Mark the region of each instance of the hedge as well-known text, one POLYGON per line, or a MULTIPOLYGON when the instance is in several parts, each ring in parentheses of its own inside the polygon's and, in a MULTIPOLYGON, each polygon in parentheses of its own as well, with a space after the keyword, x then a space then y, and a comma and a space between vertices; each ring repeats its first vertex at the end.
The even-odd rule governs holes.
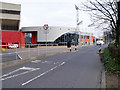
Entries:
POLYGON ((109 49, 111 56, 115 58, 118 62, 119 64, 120 62, 120 47, 116 48, 113 44, 110 44, 109 47, 109 49))

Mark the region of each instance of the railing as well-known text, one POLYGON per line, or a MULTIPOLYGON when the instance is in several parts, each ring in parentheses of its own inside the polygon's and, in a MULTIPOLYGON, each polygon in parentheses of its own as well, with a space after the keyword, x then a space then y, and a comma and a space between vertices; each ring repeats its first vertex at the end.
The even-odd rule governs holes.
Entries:
POLYGON ((9 48, 8 49, 9 45, 0 45, 0 47, 4 47, 2 46, 7 47, 4 52, 0 53, 0 56, 2 56, 2 62, 5 62, 13 60, 17 60, 26 59, 31 57, 35 57, 40 55, 43 54, 47 54, 48 50, 48 49, 45 48, 51 47, 58 46, 58 44, 21 44, 18 46, 22 48, 20 48, 15 47, 13 48, 9 48), (25 47, 23 48, 21 47, 25 47))
MULTIPOLYGON (((21 45, 17 46, 21 48, 14 47, 16 48, 12 48, 10 49, 6 48, 4 52, 0 53, 0 56, 2 56, 2 62, 5 62, 15 60, 27 59, 33 57, 45 55, 49 53, 52 53, 61 52, 59 51, 63 52, 65 50, 66 46, 64 46, 65 48, 64 49, 60 49, 61 47, 61 45, 59 49, 58 47, 58 44, 19 44, 21 45), (57 45, 57 49, 56 47, 57 45)), ((9 45, 0 45, 0 47, 9 47, 9 45)), ((73 46, 72 46, 73 48, 75 47, 73 46)))

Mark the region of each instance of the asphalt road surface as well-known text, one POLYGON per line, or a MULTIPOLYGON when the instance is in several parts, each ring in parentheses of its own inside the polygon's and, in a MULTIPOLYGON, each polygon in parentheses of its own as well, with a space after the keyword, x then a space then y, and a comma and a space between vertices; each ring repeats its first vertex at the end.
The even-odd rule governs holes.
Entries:
POLYGON ((54 56, 47 57, 43 59, 37 60, 27 63, 9 68, 3 69, 3 74, 0 78, 2 80, 2 84, 3 88, 100 88, 101 71, 103 66, 101 62, 98 54, 97 54, 99 46, 90 46, 88 47, 84 47, 80 48, 77 52, 73 51, 68 53, 61 54, 54 56))
POLYGON ((2 52, 1 56, 2 54, 2 62, 6 62, 14 60, 18 59, 17 60, 19 59, 18 54, 17 56, 15 52, 2 52))

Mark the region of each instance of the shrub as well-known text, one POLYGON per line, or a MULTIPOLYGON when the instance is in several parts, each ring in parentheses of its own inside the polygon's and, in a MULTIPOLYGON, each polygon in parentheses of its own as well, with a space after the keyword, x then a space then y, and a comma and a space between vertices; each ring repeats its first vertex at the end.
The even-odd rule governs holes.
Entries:
POLYGON ((116 47, 112 44, 110 44, 109 47, 109 49, 111 56, 115 58, 118 62, 119 64, 120 62, 120 47, 116 47))
POLYGON ((119 71, 120 69, 120 65, 117 61, 116 58, 113 58, 110 53, 109 48, 106 48, 103 53, 102 56, 103 62, 105 66, 106 71, 110 72, 119 71))

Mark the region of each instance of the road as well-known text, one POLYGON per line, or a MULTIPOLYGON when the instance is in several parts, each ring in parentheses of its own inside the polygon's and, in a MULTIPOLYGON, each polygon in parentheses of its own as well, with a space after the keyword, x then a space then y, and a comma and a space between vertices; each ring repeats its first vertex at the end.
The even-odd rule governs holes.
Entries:
POLYGON ((2 55, 2 62, 6 62, 15 60, 24 59, 28 59, 28 58, 40 56, 48 54, 55 54, 60 52, 63 53, 61 52, 66 52, 66 47, 60 46, 62 47, 58 46, 53 47, 55 46, 48 46, 46 50, 46 47, 32 48, 17 48, 17 50, 15 49, 6 49, 4 53, 3 51, 0 55, 1 57, 2 55))
POLYGON ((16 57, 16 53, 12 52, 3 52, 2 55, 2 62, 5 62, 18 59, 18 57, 16 57))
POLYGON ((98 47, 99 46, 88 46, 90 47, 86 47, 80 48, 77 52, 73 51, 68 53, 65 53, 54 56, 47 57, 39 60, 40 59, 30 62, 26 63, 9 68, 3 69, 3 74, 0 78, 2 81, 3 88, 100 88, 101 71, 102 71, 103 66, 101 62, 100 63, 100 58, 98 54, 97 55, 98 47))
POLYGON ((16 52, 2 52, 2 54, 1 53, 0 55, 2 55, 2 61, 2 62, 6 62, 10 61, 18 59, 17 60, 19 59, 18 55, 16 55, 16 52))

